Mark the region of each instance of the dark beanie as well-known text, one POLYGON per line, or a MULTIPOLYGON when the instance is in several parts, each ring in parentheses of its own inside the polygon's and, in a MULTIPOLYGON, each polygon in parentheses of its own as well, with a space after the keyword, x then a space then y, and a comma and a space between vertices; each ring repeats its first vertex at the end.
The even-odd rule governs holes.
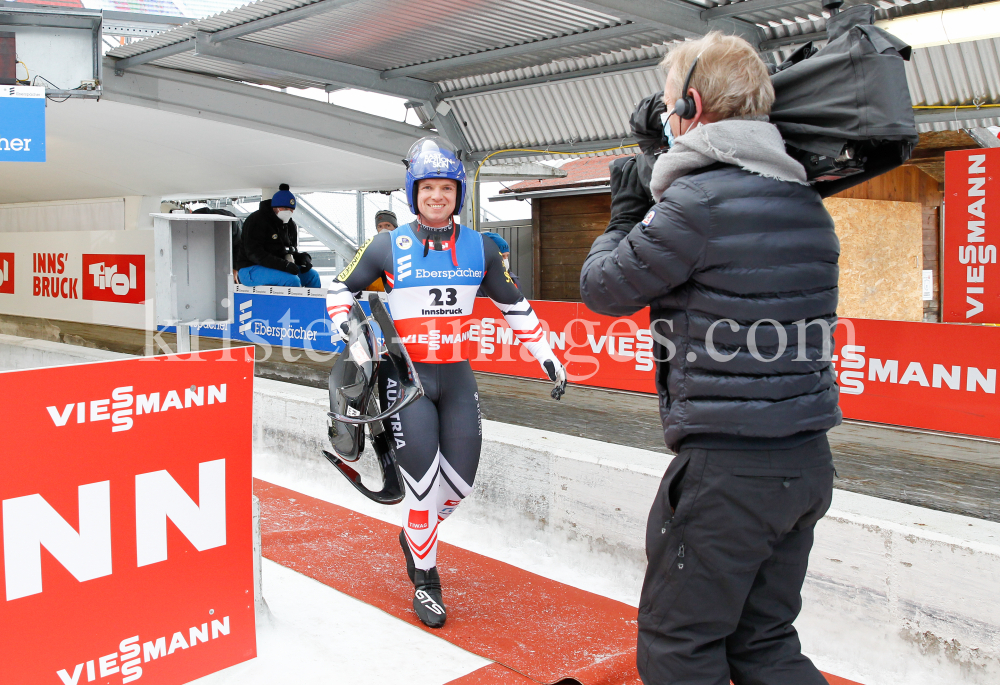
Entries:
POLYGON ((389 210, 379 210, 375 216, 375 221, 376 227, 379 223, 386 222, 391 223, 394 227, 398 227, 398 222, 396 214, 389 210))

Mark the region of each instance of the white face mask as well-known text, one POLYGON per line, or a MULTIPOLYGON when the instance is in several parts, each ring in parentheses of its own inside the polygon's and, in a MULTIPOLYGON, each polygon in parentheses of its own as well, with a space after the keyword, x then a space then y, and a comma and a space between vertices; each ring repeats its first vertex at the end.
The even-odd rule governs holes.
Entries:
POLYGON ((277 216, 283 223, 287 223, 291 220, 293 213, 291 210, 284 209, 277 212, 277 216))
POLYGON ((510 266, 509 261, 509 259, 505 258, 503 258, 503 264, 505 268, 505 270, 509 271, 510 266))

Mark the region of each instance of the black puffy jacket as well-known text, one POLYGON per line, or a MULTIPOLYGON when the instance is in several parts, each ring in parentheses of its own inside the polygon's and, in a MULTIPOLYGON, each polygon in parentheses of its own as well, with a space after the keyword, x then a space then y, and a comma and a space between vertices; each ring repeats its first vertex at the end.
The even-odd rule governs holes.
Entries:
POLYGON ((649 304, 657 361, 656 379, 667 446, 675 450, 684 443, 710 446, 713 439, 735 446, 743 442, 772 447, 797 436, 811 437, 840 423, 836 377, 831 361, 820 361, 827 343, 827 360, 832 352, 832 330, 836 323, 839 245, 833 222, 816 191, 807 186, 762 177, 733 166, 716 164, 675 180, 640 223, 633 223, 644 202, 627 188, 636 187, 634 162, 612 168, 613 210, 616 214, 607 232, 596 240, 580 274, 583 300, 593 311, 614 316, 630 315, 649 304), (714 322, 713 338, 716 360, 707 350, 706 337, 714 322), (780 330, 788 341, 783 352, 771 362, 780 349, 780 330), (755 321, 775 321, 758 325, 754 337, 748 334, 755 321), (727 319, 735 322, 737 330, 731 332, 727 319), (800 329, 804 331, 804 345, 799 345, 800 329))
POLYGON ((287 263, 285 254, 298 255, 297 244, 298 230, 293 218, 285 225, 272 210, 270 200, 264 200, 257 211, 253 212, 244 220, 242 230, 243 255, 245 262, 233 266, 238 269, 254 265, 259 265, 281 271, 287 263))

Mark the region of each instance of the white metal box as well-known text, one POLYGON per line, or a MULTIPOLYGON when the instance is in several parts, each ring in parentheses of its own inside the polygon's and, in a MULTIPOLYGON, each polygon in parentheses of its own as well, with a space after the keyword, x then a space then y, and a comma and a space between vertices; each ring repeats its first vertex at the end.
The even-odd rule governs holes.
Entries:
POLYGON ((232 269, 232 223, 238 219, 222 215, 206 214, 158 214, 152 214, 154 227, 154 256, 156 279, 156 325, 230 324, 233 320, 232 299, 233 280, 232 269))

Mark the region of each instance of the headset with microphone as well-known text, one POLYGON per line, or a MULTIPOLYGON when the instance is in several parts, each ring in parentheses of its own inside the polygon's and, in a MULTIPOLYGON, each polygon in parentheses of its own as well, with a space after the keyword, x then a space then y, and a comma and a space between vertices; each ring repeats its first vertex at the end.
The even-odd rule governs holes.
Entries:
POLYGON ((664 144, 669 148, 672 144, 673 136, 669 128, 669 118, 676 113, 683 120, 692 120, 697 114, 697 106, 693 97, 687 94, 690 88, 690 84, 697 64, 701 56, 700 52, 694 60, 689 70, 683 86, 682 97, 676 101, 674 107, 670 110, 660 115, 660 118, 663 129, 663 138, 664 144))
POLYGON ((688 94, 692 77, 699 59, 701 55, 699 54, 692 63, 683 86, 682 97, 675 102, 674 109, 674 113, 678 115, 682 120, 689 120, 695 118, 697 111, 697 107, 694 98, 688 94))

